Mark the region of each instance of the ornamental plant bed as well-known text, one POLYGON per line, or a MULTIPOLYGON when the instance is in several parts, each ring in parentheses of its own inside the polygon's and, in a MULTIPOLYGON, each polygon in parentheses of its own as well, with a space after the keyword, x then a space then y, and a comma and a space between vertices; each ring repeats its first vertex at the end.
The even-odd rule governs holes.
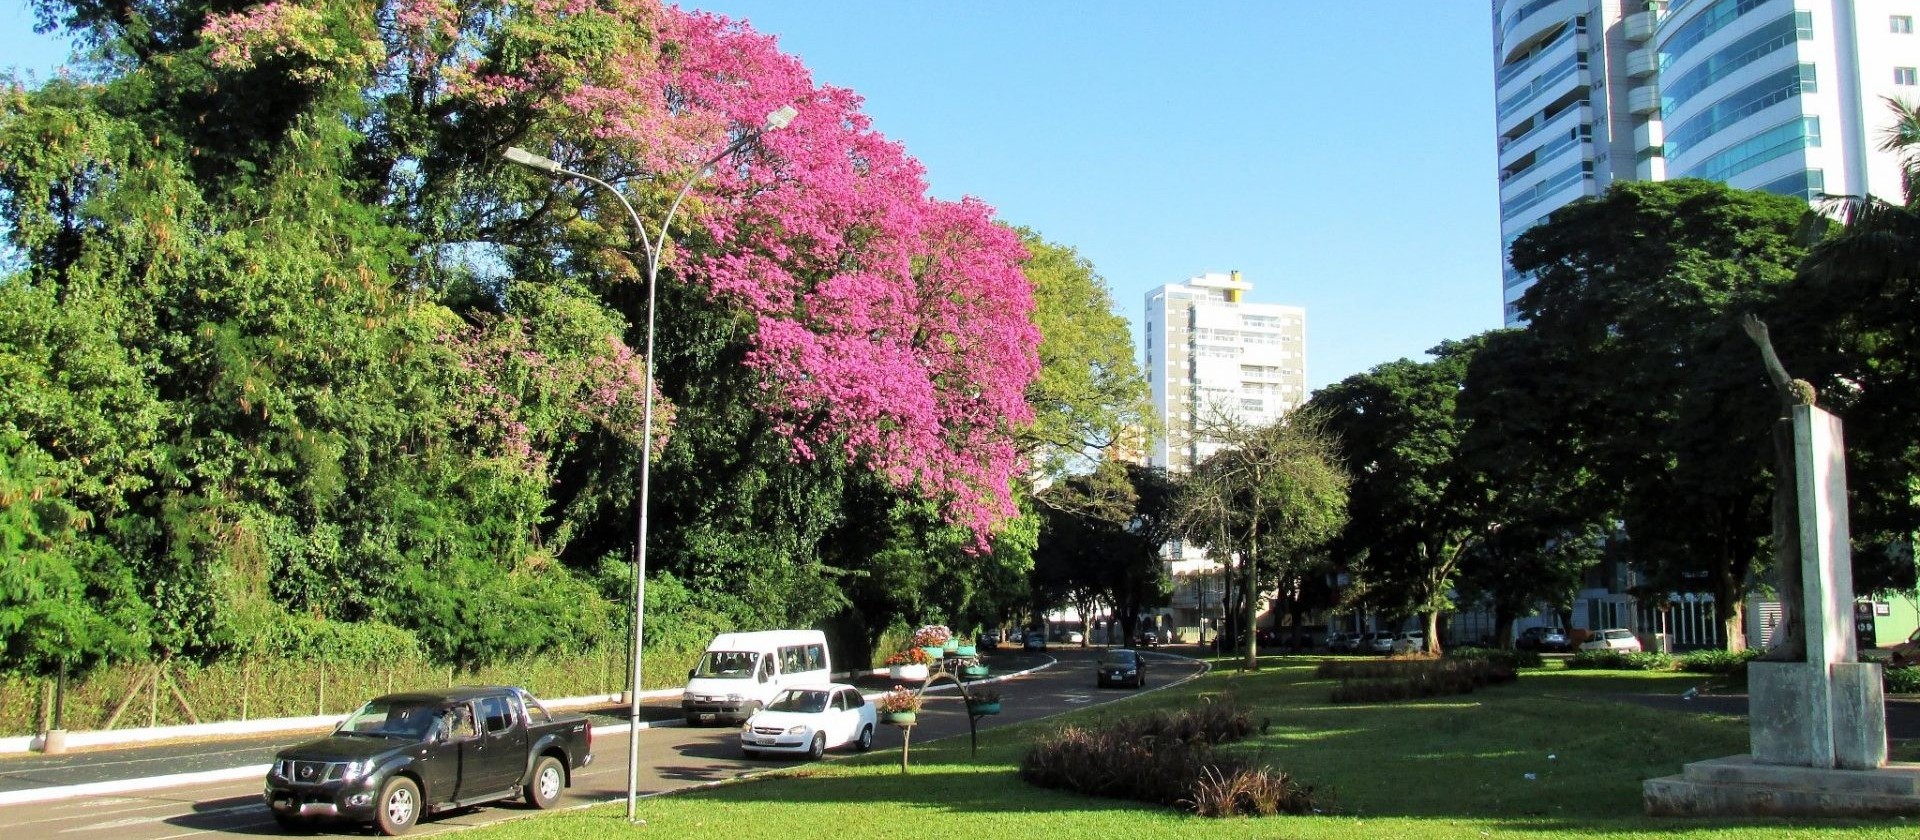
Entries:
POLYGON ((1316 671, 1317 676, 1342 679, 1330 696, 1331 703, 1381 702, 1470 693, 1482 686, 1509 683, 1517 679, 1516 671, 1509 663, 1493 660, 1465 660, 1430 659, 1381 662, 1324 662, 1316 671))
POLYGON ((1197 707, 1120 720, 1098 728, 1069 726, 1040 741, 1021 759, 1019 777, 1036 786, 1069 790, 1088 795, 1139 801, 1177 808, 1201 816, 1255 816, 1312 813, 1315 807, 1311 788, 1248 755, 1219 753, 1216 744, 1245 737, 1251 730, 1246 708, 1226 703, 1208 703, 1197 707))

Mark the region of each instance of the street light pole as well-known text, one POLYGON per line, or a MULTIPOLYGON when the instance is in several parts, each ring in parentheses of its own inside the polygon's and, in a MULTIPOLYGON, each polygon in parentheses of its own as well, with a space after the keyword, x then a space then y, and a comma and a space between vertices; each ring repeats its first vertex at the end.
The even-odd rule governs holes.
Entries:
POLYGON ((692 171, 651 237, 636 211, 616 187, 596 177, 566 169, 553 160, 513 146, 503 152, 506 160, 554 175, 583 179, 611 193, 627 212, 647 257, 647 319, 645 328, 643 422, 641 480, 635 536, 632 656, 628 690, 630 718, 626 815, 629 822, 645 822, 637 818, 639 771, 639 734, 641 727, 641 684, 645 575, 646 571, 654 383, 655 321, 657 275, 671 222, 691 189, 716 163, 756 142, 764 133, 785 128, 798 113, 790 104, 770 113, 762 126, 744 133, 692 171))

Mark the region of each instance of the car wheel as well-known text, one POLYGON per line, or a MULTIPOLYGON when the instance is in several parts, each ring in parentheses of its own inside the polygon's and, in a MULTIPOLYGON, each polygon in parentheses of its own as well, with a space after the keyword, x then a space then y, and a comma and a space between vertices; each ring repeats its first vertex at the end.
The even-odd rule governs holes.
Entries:
POLYGON ((863 752, 870 750, 873 746, 874 732, 874 727, 871 725, 864 725, 855 744, 857 750, 863 752))
POLYGON ((419 787, 411 780, 404 777, 394 777, 383 786, 378 801, 377 817, 378 827, 382 834, 388 836, 402 835, 412 829, 421 814, 421 799, 419 787))
POLYGON ((536 764, 531 778, 524 789, 525 800, 537 808, 544 810, 552 808, 558 801, 565 784, 565 774, 564 769, 558 760, 551 756, 543 756, 536 764))
POLYGON ((814 737, 811 743, 807 754, 809 759, 818 760, 823 757, 826 749, 826 737, 824 732, 817 732, 814 737))

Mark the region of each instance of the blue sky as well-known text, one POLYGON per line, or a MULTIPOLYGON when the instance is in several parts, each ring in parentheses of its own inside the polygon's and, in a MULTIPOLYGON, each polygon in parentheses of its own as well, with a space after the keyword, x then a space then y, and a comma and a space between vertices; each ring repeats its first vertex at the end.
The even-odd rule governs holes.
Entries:
MULTIPOLYGON (((973 194, 997 208, 1001 218, 1078 249, 1109 282, 1119 311, 1139 326, 1146 290, 1208 271, 1240 270, 1255 285, 1251 300, 1304 306, 1308 315, 1308 375, 1312 387, 1500 325, 1499 246, 1492 107, 1490 12, 1485 2, 1403 0, 1327 3, 1286 0, 975 2, 799 0, 693 0, 685 5, 747 21, 811 67, 816 80, 860 92, 875 126, 923 162, 934 194, 948 199, 973 194)), ((59 41, 33 35, 25 0, 0 0, 0 65, 38 71, 42 78, 66 53, 59 41)))

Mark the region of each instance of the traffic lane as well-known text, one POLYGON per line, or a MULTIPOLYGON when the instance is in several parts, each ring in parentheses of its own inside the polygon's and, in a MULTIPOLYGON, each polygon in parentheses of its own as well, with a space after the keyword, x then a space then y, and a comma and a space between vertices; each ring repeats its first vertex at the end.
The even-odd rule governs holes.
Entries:
MULTIPOLYGON (((327 735, 329 727, 300 731, 288 731, 210 740, 198 739, 78 750, 60 755, 31 754, 0 757, 0 792, 5 792, 154 777, 161 775, 219 770, 270 763, 280 749, 327 735)), ((650 722, 668 722, 681 720, 678 697, 648 698, 643 704, 643 717, 650 722)), ((627 707, 610 705, 566 712, 586 714, 596 728, 627 721, 629 713, 627 707)))
MULTIPOLYGON (((159 840, 212 835, 238 837, 282 836, 261 799, 262 779, 248 779, 183 787, 160 791, 0 807, 0 822, 9 838, 72 838, 76 840, 159 840)), ((800 763, 794 759, 746 760, 738 752, 738 726, 672 727, 641 732, 642 765, 638 788, 644 796, 743 777, 769 769, 800 763)), ((1048 669, 996 682, 1006 701, 1005 713, 980 720, 982 729, 1030 720, 1138 695, 1134 690, 1095 689, 1093 667, 1098 651, 1057 650, 1059 662, 1048 669)), ((577 771, 560 807, 621 800, 627 791, 626 732, 596 732, 594 763, 577 771)), ((442 813, 423 821, 415 832, 427 836, 525 816, 536 810, 522 803, 512 802, 442 813)), ((956 693, 929 693, 926 713, 914 734, 914 743, 967 733, 967 717, 956 693)), ((1156 657, 1152 688, 1160 688, 1203 669, 1192 661, 1178 664, 1156 657)), ((903 738, 899 728, 883 725, 876 739, 876 749, 898 749, 903 738)), ((362 834, 342 825, 334 834, 362 834)))

